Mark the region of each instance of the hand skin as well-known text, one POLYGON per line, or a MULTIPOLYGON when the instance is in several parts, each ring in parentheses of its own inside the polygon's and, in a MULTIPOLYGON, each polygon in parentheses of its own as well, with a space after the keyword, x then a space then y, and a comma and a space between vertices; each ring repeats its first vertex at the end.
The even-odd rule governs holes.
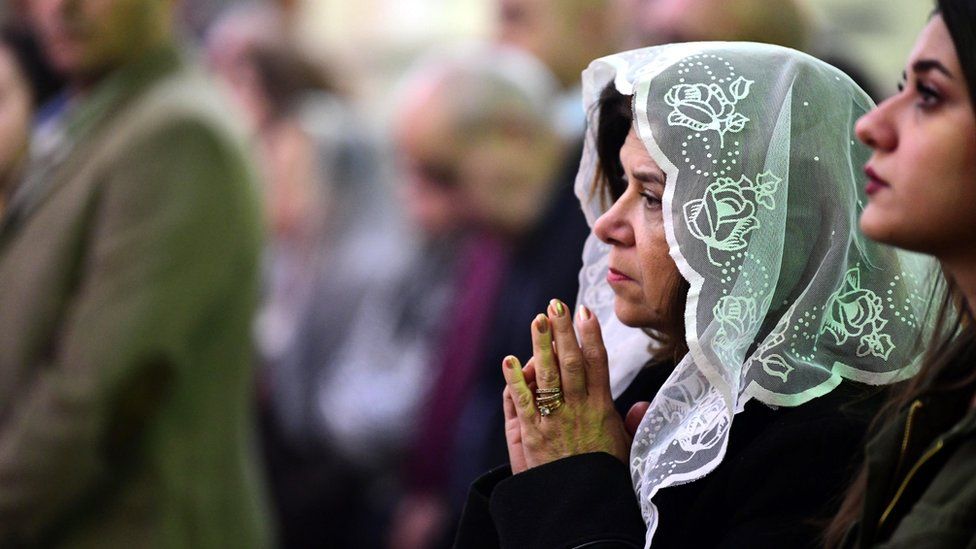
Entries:
MULTIPOLYGON (((576 321, 582 345, 577 339, 567 307, 557 300, 552 300, 546 315, 539 315, 532 323, 533 356, 524 370, 515 357, 507 357, 503 362, 503 371, 507 384, 503 394, 506 436, 513 474, 563 458, 593 452, 607 452, 627 464, 632 437, 614 406, 610 390, 608 364, 598 319, 582 306, 576 321), (542 417, 535 406, 535 387, 550 388, 562 387, 565 403, 546 417, 542 417)), ((646 403, 638 403, 628 415, 635 429, 646 408, 646 403)))

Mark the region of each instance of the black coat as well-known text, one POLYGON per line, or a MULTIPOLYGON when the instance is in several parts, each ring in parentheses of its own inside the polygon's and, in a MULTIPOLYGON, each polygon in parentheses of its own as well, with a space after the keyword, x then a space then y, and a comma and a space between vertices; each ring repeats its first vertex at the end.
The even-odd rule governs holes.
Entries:
MULTIPOLYGON (((734 420, 725 459, 711 474, 695 482, 663 489, 654 497, 661 519, 653 541, 656 548, 758 547, 787 548, 819 546, 821 529, 834 511, 862 456, 866 427, 883 400, 879 391, 846 382, 831 393, 799 407, 774 410, 754 400, 734 420)), ((455 543, 456 548, 618 548, 644 547, 645 529, 627 465, 607 454, 589 454, 567 458, 512 476, 508 467, 489 472, 473 484, 455 543)), ((616 403, 623 412, 634 402, 655 394, 667 376, 668 367, 647 367, 616 403)))

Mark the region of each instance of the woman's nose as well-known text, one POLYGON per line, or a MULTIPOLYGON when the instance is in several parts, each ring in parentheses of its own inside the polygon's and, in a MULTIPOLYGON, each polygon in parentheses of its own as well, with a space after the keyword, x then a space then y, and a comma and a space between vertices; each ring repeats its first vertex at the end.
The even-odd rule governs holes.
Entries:
POLYGON ((890 118, 890 111, 895 97, 882 103, 859 119, 855 127, 855 133, 862 142, 873 149, 881 151, 890 151, 895 149, 897 145, 897 135, 890 118))
POLYGON ((633 231, 623 214, 622 200, 617 200, 617 202, 606 212, 596 220, 593 230, 595 235, 602 241, 607 244, 618 246, 631 246, 634 242, 633 231))

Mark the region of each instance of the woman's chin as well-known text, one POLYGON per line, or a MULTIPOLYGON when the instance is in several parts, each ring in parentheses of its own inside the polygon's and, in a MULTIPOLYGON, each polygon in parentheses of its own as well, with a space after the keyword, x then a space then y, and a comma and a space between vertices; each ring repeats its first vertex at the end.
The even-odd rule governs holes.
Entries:
POLYGON ((904 246, 905 243, 900 241, 897 237, 899 230, 897 222, 892 222, 889 216, 877 206, 870 204, 864 210, 859 220, 859 226, 862 233, 868 238, 876 242, 897 246, 904 246))
POLYGON ((638 328, 644 328, 653 323, 653 319, 649 318, 650 314, 644 307, 635 306, 634 304, 623 302, 618 298, 615 301, 614 309, 615 315, 621 323, 629 327, 638 328))

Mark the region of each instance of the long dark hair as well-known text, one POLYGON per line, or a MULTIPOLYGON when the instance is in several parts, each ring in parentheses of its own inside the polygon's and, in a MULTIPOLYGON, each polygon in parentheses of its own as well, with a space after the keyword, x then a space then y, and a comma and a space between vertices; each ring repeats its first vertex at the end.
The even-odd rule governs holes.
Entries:
MULTIPOLYGON (((599 197, 604 207, 608 207, 620 197, 626 189, 623 166, 620 159, 620 151, 633 124, 632 96, 626 96, 617 91, 612 81, 603 91, 590 116, 591 121, 597 116, 596 147, 598 164, 594 180, 591 185, 591 194, 599 197)), ((671 323, 662 329, 651 331, 651 335, 660 344, 651 350, 653 362, 672 362, 676 365, 688 351, 684 327, 684 311, 690 284, 676 271, 668 287, 669 299, 666 314, 671 323)))
MULTIPOLYGON (((950 279, 940 291, 944 296, 938 314, 935 331, 920 373, 898 390, 882 410, 872 425, 872 431, 877 432, 893 421, 896 413, 924 394, 935 395, 973 389, 976 384, 976 327, 971 306, 950 279)), ((934 15, 941 15, 951 35, 969 89, 971 105, 976 109, 976 0, 937 0, 934 15)), ((825 532, 825 546, 838 548, 852 526, 857 523, 861 515, 867 484, 867 468, 863 467, 848 491, 837 514, 825 532)))

